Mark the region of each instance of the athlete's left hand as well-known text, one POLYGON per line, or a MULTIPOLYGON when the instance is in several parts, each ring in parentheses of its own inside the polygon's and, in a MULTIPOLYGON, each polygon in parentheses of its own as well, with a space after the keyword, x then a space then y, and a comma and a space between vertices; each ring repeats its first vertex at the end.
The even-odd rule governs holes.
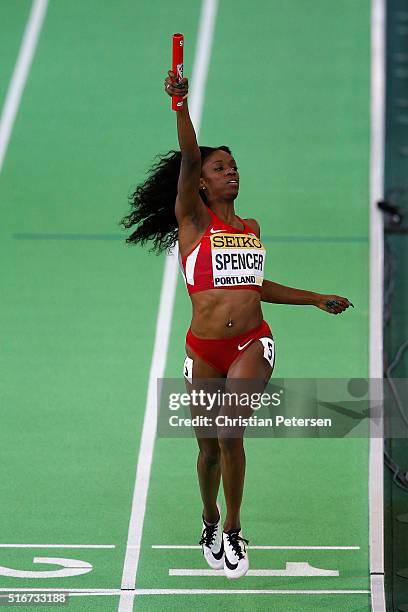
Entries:
POLYGON ((353 305, 347 298, 336 295, 330 295, 318 294, 315 304, 317 307, 331 314, 338 314, 344 312, 350 306, 354 307, 353 305))

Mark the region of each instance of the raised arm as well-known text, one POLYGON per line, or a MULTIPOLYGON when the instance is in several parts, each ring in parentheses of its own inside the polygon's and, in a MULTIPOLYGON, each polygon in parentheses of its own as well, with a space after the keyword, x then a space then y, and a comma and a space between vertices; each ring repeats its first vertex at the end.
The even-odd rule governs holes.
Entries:
POLYGON ((172 71, 168 71, 169 76, 165 80, 165 89, 169 96, 179 96, 184 97, 184 104, 181 110, 176 111, 178 139, 182 158, 180 172, 178 182, 178 192, 175 207, 175 213, 179 223, 186 219, 192 219, 198 226, 208 218, 208 213, 204 204, 199 195, 199 182, 201 174, 201 153, 198 145, 194 128, 189 113, 187 100, 188 90, 188 79, 184 78, 178 83, 172 71))

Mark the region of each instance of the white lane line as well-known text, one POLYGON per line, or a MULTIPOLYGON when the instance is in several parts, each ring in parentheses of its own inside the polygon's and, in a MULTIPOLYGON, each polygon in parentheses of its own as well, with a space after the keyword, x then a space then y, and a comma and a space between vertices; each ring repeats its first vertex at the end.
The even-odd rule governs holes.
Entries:
POLYGON ((10 84, 7 93, 0 119, 0 172, 1 172, 14 123, 18 110, 21 98, 35 51, 37 43, 47 9, 48 0, 33 0, 32 6, 23 37, 19 53, 10 84))
MULTIPOLYGON (((150 371, 144 420, 137 466, 132 505, 121 585, 125 589, 134 589, 138 565, 147 497, 154 446, 157 418, 157 379, 164 376, 166 354, 169 340, 171 321, 175 295, 177 276, 177 260, 172 256, 166 256, 155 337, 152 361, 150 371)), ((118 610, 125 610, 121 606, 118 610)))
MULTIPOLYGON (((176 288, 178 269, 178 252, 176 247, 172 255, 167 256, 164 271, 153 353, 150 371, 144 420, 137 466, 135 483, 121 586, 124 590, 135 588, 146 505, 154 447, 157 419, 157 379, 164 376, 176 288)), ((218 5, 218 0, 203 0, 201 10, 199 30, 192 74, 190 113, 198 139, 201 120, 202 108, 218 5)), ((133 610, 133 599, 125 594, 120 599, 118 611, 123 612, 133 610)), ((174 118, 174 114, 169 113, 169 121, 174 118)))
MULTIPOLYGON (((369 322, 369 362, 370 394, 372 403, 382 403, 382 389, 377 382, 383 378, 383 271, 384 261, 383 222, 382 215, 377 206, 377 202, 384 197, 384 165, 385 79, 385 0, 371 0, 371 105, 370 156, 370 226, 369 230, 370 240, 369 255, 370 259, 369 322)), ((383 423, 382 415, 380 419, 370 419, 369 482, 369 532, 370 552, 371 602, 372 612, 385 612, 384 570, 383 513, 383 423)))
MULTIPOLYGON (((250 594, 251 595, 265 594, 270 595, 278 595, 282 594, 289 595, 299 595, 297 594, 310 595, 343 594, 370 594, 369 590, 304 590, 286 589, 288 590, 266 589, 135 589, 124 595, 131 595, 133 601, 133 596, 144 595, 216 595, 222 594, 231 595, 237 594, 242 595, 250 594)), ((55 592, 68 593, 73 596, 123 595, 123 591, 119 589, 81 589, 59 588, 0 588, 0 592, 55 592)))
POLYGON ((86 549, 112 549, 116 547, 116 545, 107 545, 85 544, 77 544, 79 545, 71 544, 0 544, 0 548, 58 548, 79 549, 77 548, 86 549))
MULTIPOLYGON (((285 569, 249 569, 246 576, 279 577, 313 577, 317 576, 334 577, 339 577, 339 570, 328 570, 314 567, 306 562, 287 562, 285 569)), ((216 570, 212 569, 169 569, 169 576, 213 576, 224 577, 224 569, 216 570)))
POLYGON ((218 0, 202 0, 199 28, 191 81, 191 92, 190 96, 191 100, 189 105, 191 118, 193 124, 198 138, 201 125, 202 112, 204 101, 206 84, 210 61, 214 33, 218 8, 218 0))
MULTIPOLYGON (((267 546, 269 545, 262 546, 252 545, 248 545, 246 549, 259 550, 360 550, 360 546, 267 546)), ((197 545, 152 545, 152 548, 157 549, 201 549, 201 546, 197 545)))

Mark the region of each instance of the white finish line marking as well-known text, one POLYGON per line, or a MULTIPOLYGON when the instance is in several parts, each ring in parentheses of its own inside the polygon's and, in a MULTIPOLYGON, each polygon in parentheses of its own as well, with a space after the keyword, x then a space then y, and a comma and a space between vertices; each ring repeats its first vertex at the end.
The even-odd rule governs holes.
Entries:
MULTIPOLYGON (((246 576, 254 576, 271 577, 275 576, 298 577, 326 576, 339 577, 339 571, 335 570, 327 570, 313 567, 306 562, 287 562, 285 570, 267 569, 258 569, 248 570, 246 576)), ((217 570, 209 569, 169 569, 169 576, 217 576, 224 577, 224 573, 223 569, 217 570)))
MULTIPOLYGON (((132 589, 128 592, 135 596, 144 595, 218 595, 223 594, 256 595, 260 594, 275 595, 324 595, 331 594, 335 595, 340 594, 369 594, 370 590, 301 590, 289 589, 285 590, 269 589, 170 589, 132 589)), ((61 592, 68 593, 73 596, 124 595, 124 591, 120 589, 80 589, 58 588, 0 588, 0 592, 61 592)))
POLYGON ((243 595, 248 594, 252 595, 263 594, 273 595, 275 594, 294 595, 303 594, 307 595, 346 594, 369 594, 370 590, 291 590, 253 589, 150 589, 139 589, 135 591, 135 595, 152 595, 156 594, 161 595, 201 595, 238 594, 243 595))
MULTIPOLYGON (((262 546, 258 546, 255 545, 251 546, 247 546, 247 549, 258 550, 360 550, 360 546, 267 546, 269 545, 262 546)), ((198 545, 152 545, 152 548, 157 549, 199 549, 202 547, 198 545)))
POLYGON ((86 544, 77 544, 79 545, 71 544, 7 544, 3 543, 5 544, 0 544, 0 548, 68 548, 97 549, 114 549, 117 545, 108 545, 86 544))

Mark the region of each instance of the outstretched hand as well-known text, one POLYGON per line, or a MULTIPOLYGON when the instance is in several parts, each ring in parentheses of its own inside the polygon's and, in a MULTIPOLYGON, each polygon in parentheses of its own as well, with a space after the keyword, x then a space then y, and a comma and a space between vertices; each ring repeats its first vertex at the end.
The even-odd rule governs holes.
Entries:
POLYGON ((336 295, 330 295, 318 294, 317 299, 315 305, 319 308, 331 314, 338 314, 344 312, 350 306, 355 307, 347 298, 336 295))
POLYGON ((178 96, 184 99, 188 98, 188 79, 184 77, 178 82, 176 75, 169 69, 168 75, 165 79, 164 83, 166 92, 170 97, 174 96, 178 96))

